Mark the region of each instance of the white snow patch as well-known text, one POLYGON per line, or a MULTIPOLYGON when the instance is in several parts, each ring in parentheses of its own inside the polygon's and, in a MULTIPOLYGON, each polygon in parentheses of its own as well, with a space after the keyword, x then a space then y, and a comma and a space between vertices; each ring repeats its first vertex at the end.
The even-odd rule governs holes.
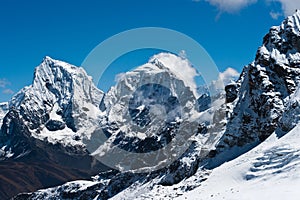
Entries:
POLYGON ((199 200, 214 199, 228 199, 232 200, 253 199, 295 199, 299 199, 300 191, 299 192, 300 182, 300 149, 299 145, 300 135, 300 124, 282 138, 278 139, 275 134, 254 149, 232 161, 228 162, 213 170, 207 181, 203 182, 198 188, 179 197, 179 199, 195 199, 199 200))
POLYGON ((57 112, 59 108, 59 107, 58 103, 55 103, 49 115, 50 119, 60 121, 62 121, 62 117, 61 116, 57 114, 57 112))

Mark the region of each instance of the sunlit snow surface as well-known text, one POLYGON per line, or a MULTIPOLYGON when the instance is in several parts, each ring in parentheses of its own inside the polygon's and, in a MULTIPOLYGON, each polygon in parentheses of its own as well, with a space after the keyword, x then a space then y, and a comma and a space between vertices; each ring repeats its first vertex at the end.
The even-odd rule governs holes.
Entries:
POLYGON ((275 133, 264 142, 252 150, 234 160, 228 162, 210 171, 203 171, 199 170, 196 174, 191 177, 184 180, 178 184, 170 186, 153 185, 157 178, 146 184, 135 185, 126 189, 110 199, 118 200, 125 199, 190 199, 194 200, 221 199, 233 200, 270 199, 299 199, 300 191, 300 148, 299 144, 300 136, 300 124, 282 138, 278 138, 275 133), (196 187, 193 191, 186 192, 192 188, 188 187, 196 187))
MULTIPOLYGON (((239 157, 220 166, 212 170, 208 170, 204 171, 200 170, 194 175, 177 184, 170 186, 164 186, 154 183, 159 181, 158 177, 145 184, 141 183, 135 183, 115 196, 111 198, 115 200, 128 199, 193 199, 197 200, 218 199, 238 200, 259 199, 284 199, 294 200, 299 199, 300 191, 300 148, 299 144, 300 136, 300 123, 293 130, 279 139, 276 134, 271 135, 268 139, 255 148, 239 157)), ((82 190, 87 187, 99 183, 99 181, 77 181, 68 183, 63 186, 69 190, 82 190)), ((46 195, 49 197, 57 197, 61 194, 57 193, 60 187, 37 191, 37 196, 42 195, 46 195)))
POLYGON ((299 199, 300 191, 300 148, 299 144, 300 138, 300 124, 286 135, 279 139, 277 138, 276 134, 274 134, 264 142, 249 152, 232 161, 228 162, 213 170, 207 181, 203 182, 200 187, 183 195, 178 199, 231 199, 229 200, 238 199, 293 199, 299 199))

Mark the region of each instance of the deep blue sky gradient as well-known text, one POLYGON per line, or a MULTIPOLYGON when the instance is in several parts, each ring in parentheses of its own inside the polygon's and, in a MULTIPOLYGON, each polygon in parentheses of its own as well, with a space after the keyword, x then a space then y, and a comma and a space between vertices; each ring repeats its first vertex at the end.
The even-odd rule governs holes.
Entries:
MULTIPOLYGON (((5 79, 11 83, 4 88, 0 88, 0 101, 6 101, 12 96, 1 92, 5 89, 11 89, 16 92, 25 86, 31 83, 35 67, 41 62, 44 56, 48 55, 53 58, 63 60, 75 65, 80 65, 91 50, 102 41, 115 34, 129 29, 141 27, 161 27, 173 29, 191 37, 200 43, 208 52, 214 60, 221 71, 231 66, 241 72, 242 67, 253 60, 257 49, 261 44, 263 36, 268 32, 270 26, 279 25, 283 17, 276 20, 272 19, 269 14, 270 10, 279 9, 279 5, 266 5, 263 1, 242 10, 238 13, 232 14, 222 14, 217 20, 218 10, 203 1, 197 2, 190 0, 91 0, 84 1, 58 0, 50 1, 46 0, 1 0, 0 5, 0 80, 5 79)), ((134 61, 123 59, 124 66, 134 65, 147 59, 142 56, 134 61)))

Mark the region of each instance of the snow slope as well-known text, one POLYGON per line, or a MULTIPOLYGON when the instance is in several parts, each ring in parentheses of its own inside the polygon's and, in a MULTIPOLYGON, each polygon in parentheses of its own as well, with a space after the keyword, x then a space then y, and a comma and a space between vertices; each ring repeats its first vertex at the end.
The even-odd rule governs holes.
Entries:
MULTIPOLYGON (((142 182, 137 182, 110 199, 114 200, 129 199, 178 199, 205 200, 209 199, 216 200, 222 199, 235 200, 268 199, 278 200, 285 198, 291 200, 299 199, 300 191, 299 192, 300 182, 300 148, 299 144, 300 136, 300 123, 291 132, 280 138, 274 133, 265 141, 253 149, 234 160, 227 162, 220 166, 212 170, 205 170, 199 169, 195 175, 171 186, 164 186, 154 183, 159 183, 159 178, 156 178, 146 183, 142 182)), ((97 181, 77 181, 67 183, 63 186, 40 190, 31 198, 36 199, 43 197, 62 198, 60 191, 64 188, 66 193, 80 199, 78 192, 86 190, 88 186, 95 186, 97 188, 106 183, 102 182, 101 184, 97 181)), ((100 194, 95 196, 95 199, 100 198, 100 194)))
POLYGON ((242 200, 251 199, 285 199, 294 200, 299 199, 300 191, 300 148, 299 144, 300 138, 300 123, 293 130, 281 138, 278 138, 274 132, 267 140, 255 148, 245 154, 234 160, 226 163, 214 169, 210 175, 208 180, 202 183, 197 189, 182 195, 179 199, 193 199, 197 200, 218 199, 242 200))

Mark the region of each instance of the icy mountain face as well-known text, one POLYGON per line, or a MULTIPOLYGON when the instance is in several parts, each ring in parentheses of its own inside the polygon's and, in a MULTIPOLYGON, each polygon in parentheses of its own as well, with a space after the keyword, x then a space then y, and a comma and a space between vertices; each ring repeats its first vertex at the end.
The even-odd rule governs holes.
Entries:
POLYGON ((30 146, 32 142, 31 137, 45 142, 71 148, 77 147, 79 152, 84 145, 81 141, 84 137, 88 138, 92 128, 97 123, 99 111, 98 106, 103 96, 103 92, 97 89, 94 85, 91 79, 82 68, 76 67, 61 61, 54 60, 49 57, 45 57, 42 63, 36 68, 32 85, 26 87, 16 94, 9 103, 9 111, 3 119, 3 125, 1 131, 1 136, 2 150, 10 152, 16 157, 23 153, 30 151, 30 146))
POLYGON ((227 130, 219 145, 220 148, 237 146, 241 146, 251 143, 257 143, 264 140, 278 128, 278 123, 282 127, 283 131, 287 132, 293 128, 296 123, 286 121, 284 116, 289 115, 293 112, 297 112, 298 107, 295 102, 291 103, 295 90, 299 87, 300 61, 300 23, 300 11, 297 11, 293 16, 287 17, 280 26, 275 26, 271 28, 268 34, 264 37, 263 44, 258 50, 254 62, 244 68, 243 72, 237 82, 226 86, 228 107, 233 107, 234 109, 228 113, 229 121, 227 126, 227 130))
POLYGON ((286 103, 286 107, 283 114, 281 119, 280 119, 278 131, 277 132, 278 136, 282 136, 285 133, 292 129, 297 125, 300 120, 300 96, 300 87, 298 87, 295 92, 295 93, 290 96, 286 103))
POLYGON ((5 103, 0 103, 0 128, 1 130, 2 122, 2 121, 4 117, 7 113, 9 109, 8 108, 8 102, 3 102, 5 103))
MULTIPOLYGON (((161 53, 152 57, 148 63, 139 67, 132 71, 119 75, 118 83, 106 94, 100 105, 105 117, 102 121, 102 130, 107 137, 109 137, 108 142, 100 146, 96 151, 104 157, 112 152, 120 152, 121 157, 118 161, 119 170, 133 172, 137 169, 143 171, 144 169, 148 172, 167 167, 172 162, 165 164, 165 160, 177 161, 171 165, 172 170, 171 175, 166 176, 160 181, 166 184, 171 184, 179 181, 187 175, 193 173, 199 160, 205 157, 214 147, 221 134, 221 129, 224 124, 225 113, 222 111, 218 111, 219 107, 210 108, 211 103, 217 103, 212 101, 208 96, 203 95, 198 98, 197 89, 194 78, 197 74, 196 71, 187 60, 169 53, 161 53), (137 153, 140 157, 122 152, 119 149, 125 150, 126 152, 137 153), (158 154, 152 153, 161 149, 164 149, 158 154), (169 146, 170 142, 174 142, 173 144, 169 146)), ((115 154, 114 159, 119 156, 115 154)), ((93 141, 98 139, 92 138, 93 141)))
POLYGON ((183 119, 188 119, 196 112, 195 108, 196 98, 191 88, 196 88, 193 84, 194 82, 192 78, 183 80, 178 78, 179 73, 174 71, 176 64, 188 70, 193 68, 189 66, 188 62, 174 55, 162 53, 153 57, 148 63, 130 72, 120 75, 117 85, 111 88, 109 92, 106 94, 100 107, 105 109, 105 121, 102 121, 105 131, 110 137, 110 139, 114 145, 127 151, 138 153, 145 153, 157 150, 168 144, 174 137, 175 133, 183 119))

